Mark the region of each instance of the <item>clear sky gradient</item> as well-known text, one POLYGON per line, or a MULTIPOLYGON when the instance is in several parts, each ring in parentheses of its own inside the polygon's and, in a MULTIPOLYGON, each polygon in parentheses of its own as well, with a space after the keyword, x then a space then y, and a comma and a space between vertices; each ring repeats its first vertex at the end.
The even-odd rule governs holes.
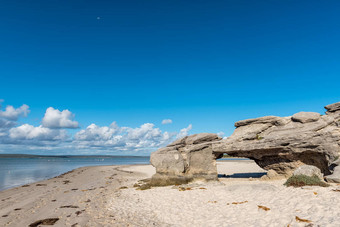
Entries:
MULTIPOLYGON (((52 107, 61 111, 67 109, 73 113, 79 125, 78 129, 66 129, 72 136, 92 123, 101 126, 108 126, 115 120, 119 126, 136 128, 146 123, 152 123, 163 132, 176 132, 193 124, 189 134, 204 132, 224 132, 226 137, 234 131, 234 121, 267 115, 288 116, 300 111, 311 111, 323 113, 323 106, 340 101, 340 1, 244 1, 240 0, 218 1, 139 1, 95 1, 73 0, 9 1, 1 1, 0 14, 0 99, 4 100, 3 107, 11 105, 17 108, 24 104, 29 105, 30 113, 17 121, 16 127, 24 123, 38 127, 41 123, 47 108, 52 107), (172 119, 172 124, 160 124, 165 119, 172 119)), ((14 152, 17 147, 2 145, 0 152, 14 152)))

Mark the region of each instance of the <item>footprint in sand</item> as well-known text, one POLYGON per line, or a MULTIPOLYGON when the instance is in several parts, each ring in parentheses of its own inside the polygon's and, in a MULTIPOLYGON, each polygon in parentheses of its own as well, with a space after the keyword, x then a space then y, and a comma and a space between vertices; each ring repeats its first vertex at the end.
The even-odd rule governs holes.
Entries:
POLYGON ((61 208, 79 208, 79 206, 71 205, 66 205, 64 206, 59 207, 61 208))
POLYGON ((39 220, 35 222, 30 224, 29 227, 38 227, 40 225, 53 225, 60 219, 58 218, 49 218, 47 219, 39 220))
POLYGON ((77 211, 74 213, 78 216, 84 211, 77 211))

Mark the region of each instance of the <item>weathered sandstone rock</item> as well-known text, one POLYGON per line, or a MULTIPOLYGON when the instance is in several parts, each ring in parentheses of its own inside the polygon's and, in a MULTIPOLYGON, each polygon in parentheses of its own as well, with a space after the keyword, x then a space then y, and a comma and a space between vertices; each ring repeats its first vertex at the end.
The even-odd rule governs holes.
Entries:
POLYGON ((340 183, 340 158, 339 158, 333 162, 330 166, 330 170, 332 174, 325 177, 328 183, 329 182, 336 183, 340 183))
POLYGON ((327 112, 335 112, 340 110, 340 102, 339 102, 337 103, 336 103, 325 106, 325 109, 327 109, 327 112))
POLYGON ((162 148, 151 154, 150 161, 152 165, 156 168, 156 174, 152 177, 151 182, 152 185, 166 185, 186 183, 195 179, 208 180, 217 180, 216 158, 214 152, 213 154, 211 143, 222 139, 215 134, 204 133, 194 135, 185 137, 176 141, 164 148, 162 148))
POLYGON ((310 165, 302 165, 295 170, 293 174, 294 176, 299 175, 305 175, 311 177, 316 176, 321 180, 323 181, 323 175, 320 170, 320 169, 314 166, 310 165))
POLYGON ((312 122, 317 121, 320 119, 320 115, 319 113, 309 112, 301 112, 294 114, 291 119, 293 120, 291 121, 294 121, 304 123, 312 122))
MULTIPOLYGON (((156 169, 156 173, 152 178, 151 183, 155 185, 165 185, 186 183, 195 179, 216 180, 217 176, 216 164, 215 159, 222 157, 225 152, 230 156, 245 157, 254 160, 259 166, 268 171, 266 179, 272 179, 291 176, 298 167, 305 165, 309 165, 314 166, 321 170, 320 175, 322 179, 322 173, 326 176, 332 173, 331 165, 340 155, 340 103, 335 103, 325 107, 327 111, 325 116, 318 113, 306 112, 301 112, 289 117, 283 117, 269 116, 252 119, 243 120, 235 123, 236 128, 233 134, 228 138, 223 140, 215 134, 203 133, 185 137, 176 141, 164 148, 162 148, 151 154, 150 162, 156 169)), ((328 177, 329 181, 340 182, 340 163, 335 165, 333 175, 328 177)), ((312 169, 316 171, 313 167, 302 167, 296 172, 303 171, 307 172, 312 169)))
POLYGON ((280 175, 275 171, 271 169, 267 171, 267 174, 261 177, 261 180, 276 180, 281 179, 286 177, 282 175, 280 175))
POLYGON ((334 172, 330 175, 326 176, 326 178, 327 182, 336 183, 340 183, 340 166, 338 166, 334 168, 334 172))
POLYGON ((213 153, 226 153, 232 156, 245 157, 252 159, 261 167, 267 170, 272 170, 281 175, 290 176, 296 168, 304 164, 316 166, 326 175, 330 174, 329 166, 340 154, 340 107, 340 103, 327 105, 327 115, 320 116, 318 113, 302 112, 295 114, 291 117, 276 117, 272 116, 240 121, 235 123, 236 128, 233 134, 229 138, 212 144, 213 153))

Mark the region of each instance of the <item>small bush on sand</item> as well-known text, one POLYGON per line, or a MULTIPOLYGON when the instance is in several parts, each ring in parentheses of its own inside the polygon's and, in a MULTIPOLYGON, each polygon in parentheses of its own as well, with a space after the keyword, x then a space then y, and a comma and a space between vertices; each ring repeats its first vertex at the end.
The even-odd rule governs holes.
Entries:
POLYGON ((305 186, 318 186, 327 187, 330 185, 322 181, 315 175, 311 177, 310 176, 302 175, 296 175, 291 177, 283 184, 286 186, 300 187, 305 186))
POLYGON ((146 183, 144 184, 139 186, 137 189, 142 190, 152 189, 150 188, 152 187, 150 183, 146 183))
POLYGON ((151 189, 152 186, 150 182, 152 180, 148 179, 142 179, 144 180, 139 180, 138 182, 133 185, 133 187, 137 188, 135 189, 138 190, 144 190, 151 189))

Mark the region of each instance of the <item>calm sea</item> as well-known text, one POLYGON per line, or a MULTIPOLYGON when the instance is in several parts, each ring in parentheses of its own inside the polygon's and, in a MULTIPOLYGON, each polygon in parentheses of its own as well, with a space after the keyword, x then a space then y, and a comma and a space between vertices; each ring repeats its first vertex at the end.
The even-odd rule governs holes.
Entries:
POLYGON ((150 157, 146 156, 42 156, 20 155, 0 155, 0 191, 14 187, 43 180, 54 177, 79 167, 89 166, 110 165, 144 164, 149 164, 150 157))

